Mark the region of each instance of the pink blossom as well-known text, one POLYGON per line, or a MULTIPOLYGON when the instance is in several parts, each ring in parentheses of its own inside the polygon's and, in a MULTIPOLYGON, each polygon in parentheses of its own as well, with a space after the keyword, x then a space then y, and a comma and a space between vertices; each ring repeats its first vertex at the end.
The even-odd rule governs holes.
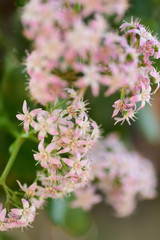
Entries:
POLYGON ((142 91, 141 93, 130 98, 130 101, 137 102, 141 101, 141 105, 138 109, 137 111, 144 107, 146 102, 149 103, 150 103, 151 88, 150 85, 147 90, 143 84, 142 86, 142 91))
POLYGON ((25 114, 17 114, 16 116, 19 120, 23 121, 24 129, 26 132, 27 133, 28 133, 29 127, 30 124, 33 128, 35 124, 35 123, 33 119, 41 110, 42 109, 38 109, 32 110, 30 113, 29 110, 27 108, 27 103, 25 100, 23 103, 23 113, 25 114))
POLYGON ((75 208, 80 207, 86 211, 90 210, 93 206, 94 205, 100 203, 102 199, 100 195, 95 193, 95 189, 96 190, 93 186, 90 186, 84 189, 83 188, 76 191, 75 194, 76 198, 73 202, 72 200, 71 206, 75 208))
POLYGON ((67 177, 71 176, 75 173, 79 174, 77 175, 80 176, 83 174, 83 168, 87 165, 89 160, 88 159, 84 160, 81 160, 81 158, 77 159, 72 159, 62 158, 63 161, 70 167, 71 167, 71 171, 65 176, 67 177))
POLYGON ((43 170, 43 175, 41 172, 37 174, 36 182, 29 187, 26 185, 23 186, 18 182, 21 188, 30 198, 30 202, 40 206, 43 201, 49 197, 56 198, 61 197, 68 193, 85 185, 89 179, 90 171, 90 161, 87 155, 89 150, 93 147, 99 137, 100 133, 99 129, 96 123, 87 116, 86 109, 86 103, 81 100, 73 89, 67 89, 70 98, 64 103, 67 107, 63 111, 63 106, 57 107, 52 111, 47 111, 41 110, 37 115, 35 120, 34 129, 38 134, 38 139, 41 140, 38 146, 38 152, 34 154, 34 159, 39 162, 43 170))
POLYGON ((76 81, 76 87, 77 85, 80 89, 81 88, 88 86, 91 86, 92 90, 94 96, 97 96, 99 92, 99 84, 101 77, 100 73, 97 71, 99 70, 98 67, 94 66, 85 66, 83 70, 84 76, 78 79, 77 83, 76 81))
POLYGON ((20 182, 17 180, 18 184, 23 191, 24 191, 26 196, 31 197, 35 197, 33 196, 37 194, 36 193, 37 183, 36 182, 32 184, 28 187, 27 186, 25 183, 23 187, 20 182))
POLYGON ((157 194, 156 188, 157 186, 157 181, 155 171, 153 165, 149 160, 144 158, 134 151, 127 150, 125 146, 116 134, 111 134, 104 139, 99 142, 94 149, 90 152, 91 164, 91 169, 92 175, 91 175, 87 186, 79 189, 75 192, 75 199, 72 206, 75 207, 81 207, 85 210, 91 209, 94 204, 98 203, 100 199, 94 202, 93 194, 95 194, 95 191, 102 192, 106 203, 111 205, 115 211, 117 217, 124 217, 130 215, 135 209, 137 200, 154 198, 157 194))
POLYGON ((34 156, 35 160, 40 162, 40 164, 43 168, 47 168, 49 166, 53 165, 59 168, 61 168, 61 164, 59 160, 57 159, 59 158, 53 158, 51 154, 54 149, 56 149, 56 144, 54 143, 50 143, 45 149, 44 146, 44 140, 41 140, 41 141, 38 146, 39 152, 39 153, 34 154, 34 156))
POLYGON ((22 198, 23 209, 16 209, 18 208, 11 209, 12 213, 13 213, 21 218, 20 219, 20 220, 22 224, 22 226, 26 227, 26 226, 34 221, 35 215, 35 208, 32 204, 32 206, 29 206, 29 202, 26 200, 22 198))
POLYGON ((38 124, 37 122, 34 126, 35 131, 36 131, 40 132, 38 133, 38 137, 41 141, 47 134, 48 133, 52 135, 58 135, 57 126, 53 123, 52 118, 52 116, 46 111, 42 111, 38 114, 37 118, 38 124))
POLYGON ((131 125, 130 120, 130 119, 134 121, 135 121, 135 117, 136 119, 135 115, 135 111, 132 109, 131 109, 126 112, 124 112, 124 116, 120 118, 121 117, 115 117, 116 122, 114 123, 117 124, 118 122, 122 122, 122 125, 125 120, 127 121, 129 125, 131 125))

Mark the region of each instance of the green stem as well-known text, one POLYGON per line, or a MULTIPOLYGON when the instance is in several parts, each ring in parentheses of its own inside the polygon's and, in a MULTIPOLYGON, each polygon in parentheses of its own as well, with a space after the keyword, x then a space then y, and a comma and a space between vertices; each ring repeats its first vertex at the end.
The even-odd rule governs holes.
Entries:
POLYGON ((14 148, 12 153, 4 170, 2 174, 1 179, 4 183, 12 166, 15 160, 21 146, 24 141, 24 138, 22 138, 21 134, 16 140, 14 144, 14 148))
POLYGON ((122 87, 121 92, 120 98, 123 102, 125 95, 125 87, 122 87))
POLYGON ((73 8, 74 8, 75 13, 80 13, 81 9, 81 7, 80 3, 76 3, 78 4, 75 4, 73 8))
POLYGON ((30 131, 27 135, 26 133, 22 133, 21 137, 25 139, 28 139, 33 141, 37 143, 39 143, 39 140, 35 137, 32 135, 36 132, 34 130, 30 131))
POLYGON ((60 157, 62 165, 63 165, 63 168, 67 171, 65 172, 69 172, 69 170, 65 163, 63 161, 61 157, 60 157))
POLYGON ((67 99, 63 101, 59 104, 55 106, 52 110, 52 111, 58 108, 66 103, 68 103, 66 102, 70 99, 67 99))
POLYGON ((49 111, 49 103, 46 103, 46 111, 49 111))
MULTIPOLYGON (((34 183, 38 181, 40 177, 41 176, 37 176, 34 181, 34 183)), ((42 169, 44 170, 40 171, 40 175, 41 174, 45 173, 46 169, 42 169)))

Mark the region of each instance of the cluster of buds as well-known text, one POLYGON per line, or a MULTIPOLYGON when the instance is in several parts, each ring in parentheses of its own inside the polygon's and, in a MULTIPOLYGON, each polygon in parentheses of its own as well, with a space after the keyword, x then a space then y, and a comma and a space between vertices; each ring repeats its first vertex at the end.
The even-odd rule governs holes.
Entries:
POLYGON ((105 198, 105 202, 110 204, 114 209, 117 216, 122 217, 128 216, 130 214, 135 210, 136 204, 136 199, 152 199, 157 195, 156 191, 157 181, 155 171, 153 166, 151 162, 147 159, 141 156, 136 152, 132 152, 127 150, 117 135, 111 133, 106 139, 102 140, 92 152, 90 157, 92 161, 91 168, 92 175, 91 176, 90 183, 86 187, 76 191, 75 194, 76 199, 72 203, 72 207, 81 207, 85 210, 91 209, 94 204, 96 204, 102 200, 102 197, 95 192, 98 190, 102 192, 105 198))

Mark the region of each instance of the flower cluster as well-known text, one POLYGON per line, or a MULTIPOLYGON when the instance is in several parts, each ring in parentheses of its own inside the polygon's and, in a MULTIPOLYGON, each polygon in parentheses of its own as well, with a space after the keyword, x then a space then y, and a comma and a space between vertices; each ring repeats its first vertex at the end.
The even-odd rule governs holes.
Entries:
POLYGON ((144 107, 146 103, 150 103, 151 97, 159 88, 160 77, 160 73, 155 70, 154 65, 154 61, 160 58, 160 43, 155 36, 152 36, 151 32, 142 25, 136 19, 135 23, 132 18, 130 23, 124 22, 121 26, 121 31, 124 32, 124 36, 126 39, 130 47, 130 51, 127 52, 126 59, 126 65, 123 65, 124 71, 125 72, 128 66, 130 70, 130 76, 127 80, 124 76, 123 80, 121 94, 121 98, 115 102, 113 106, 115 109, 113 115, 115 118, 116 122, 122 121, 122 124, 126 119, 130 125, 130 118, 134 121, 135 114, 139 110, 144 107), (115 116, 120 112, 124 115, 120 118, 115 116))
POLYGON ((107 87, 105 95, 109 96, 117 91, 121 91, 121 97, 113 105, 114 109, 113 116, 117 122, 126 120, 130 125, 130 119, 134 120, 136 112, 144 107, 146 102, 150 104, 151 95, 158 90, 160 76, 153 66, 153 60, 159 58, 160 44, 158 40, 142 25, 138 21, 122 24, 121 29, 124 33, 121 37, 117 32, 112 32, 106 17, 116 13, 119 17, 123 15, 128 5, 127 1, 94 1, 96 0, 86 1, 82 0, 78 1, 44 1, 38 0, 30 1, 25 7, 22 16, 22 21, 25 29, 23 34, 34 41, 34 49, 32 53, 28 55, 26 62, 27 72, 30 74, 29 87, 32 98, 44 105, 48 102, 57 101, 59 96, 66 99, 67 95, 63 91, 64 87, 71 85, 77 88, 86 88, 90 86, 95 97, 99 94, 100 85, 107 87), (151 86, 152 82, 157 83, 157 88, 152 90, 151 86), (123 117, 116 117, 121 112, 123 117))
POLYGON ((79 190, 75 193, 76 199, 72 203, 72 207, 81 207, 85 210, 89 210, 93 205, 98 203, 102 199, 100 195, 96 193, 96 189, 100 190, 105 197, 105 201, 111 205, 114 209, 117 216, 122 217, 126 216, 130 214, 135 210, 136 204, 136 199, 153 199, 156 195, 156 191, 157 181, 154 168, 152 164, 149 160, 142 157, 136 152, 131 152, 126 149, 124 145, 119 139, 117 135, 112 134, 98 144, 95 150, 93 150, 90 157, 92 161, 91 168, 92 175, 91 176, 90 183, 86 187, 79 190))
MULTIPOLYGON (((70 98, 61 104, 48 111, 40 109, 36 109, 29 112, 26 101, 23 104, 23 114, 17 114, 17 118, 23 122, 25 131, 28 135, 31 131, 28 129, 32 127, 36 135, 38 132, 38 139, 40 142, 38 146, 38 151, 34 155, 35 160, 43 169, 37 173, 37 177, 32 185, 28 187, 26 184, 23 185, 18 181, 21 190, 25 193, 25 197, 29 198, 29 202, 36 208, 40 208, 44 203, 46 198, 59 198, 71 192, 80 187, 84 187, 88 180, 90 175, 90 161, 88 156, 88 152, 93 146, 99 136, 99 129, 96 123, 88 118, 86 111, 86 104, 79 98, 74 90, 68 89, 67 91, 70 98), (61 108, 65 104, 65 109, 61 108)), ((16 210, 12 210, 16 215, 16 210)))
POLYGON ((22 203, 23 207, 22 209, 16 208, 12 208, 10 212, 9 212, 7 217, 6 215, 6 208, 2 209, 2 205, 0 205, 0 231, 6 231, 13 228, 17 228, 21 227, 21 228, 29 226, 34 220, 35 216, 35 207, 34 205, 30 205, 28 201, 23 198, 22 199, 22 203))
POLYGON ((59 96, 65 99, 66 95, 63 93, 62 89, 70 84, 75 87, 80 88, 91 87, 93 95, 96 96, 99 94, 99 90, 100 84, 106 85, 106 74, 108 71, 108 61, 111 57, 115 57, 120 54, 119 47, 114 48, 111 33, 106 33, 109 29, 109 25, 106 19, 105 13, 108 16, 116 13, 119 17, 122 16, 127 8, 128 4, 126 0, 120 1, 97 1, 93 0, 89 1, 80 0, 68 1, 53 1, 31 0, 24 8, 22 16, 22 20, 24 27, 24 35, 34 41, 34 50, 27 56, 26 63, 27 71, 30 76, 29 84, 29 88, 32 98, 44 105, 48 102, 57 101, 59 96), (37 80, 39 83, 37 86, 37 80))

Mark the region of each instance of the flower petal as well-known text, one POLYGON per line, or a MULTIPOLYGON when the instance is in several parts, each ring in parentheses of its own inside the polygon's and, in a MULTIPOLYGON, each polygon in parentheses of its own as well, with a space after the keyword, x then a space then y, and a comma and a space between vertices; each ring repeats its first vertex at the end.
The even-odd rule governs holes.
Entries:
POLYGON ((24 113, 28 113, 27 107, 27 103, 26 100, 24 100, 23 105, 23 111, 24 113))

